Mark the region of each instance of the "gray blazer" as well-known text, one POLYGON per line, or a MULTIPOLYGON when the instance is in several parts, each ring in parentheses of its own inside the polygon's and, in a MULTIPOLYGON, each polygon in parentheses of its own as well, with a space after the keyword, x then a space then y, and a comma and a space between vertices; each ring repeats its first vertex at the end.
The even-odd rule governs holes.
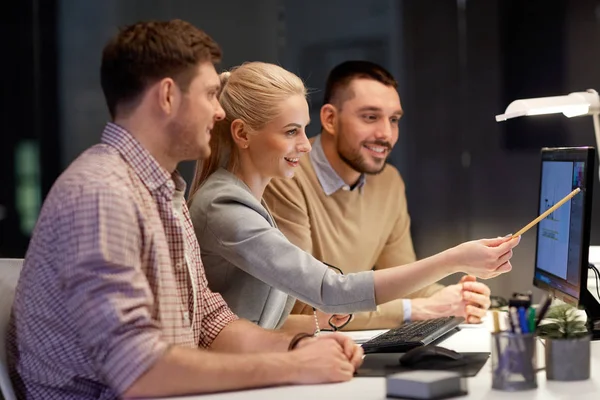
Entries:
POLYGON ((328 313, 345 313, 376 310, 373 271, 344 275, 339 275, 309 254, 289 242, 277 228, 274 220, 266 208, 253 195, 247 185, 225 169, 220 169, 211 175, 196 193, 190 206, 191 217, 201 250, 202 258, 210 289, 221 294, 232 310, 238 315, 269 329, 280 327, 288 316, 296 298, 328 313))

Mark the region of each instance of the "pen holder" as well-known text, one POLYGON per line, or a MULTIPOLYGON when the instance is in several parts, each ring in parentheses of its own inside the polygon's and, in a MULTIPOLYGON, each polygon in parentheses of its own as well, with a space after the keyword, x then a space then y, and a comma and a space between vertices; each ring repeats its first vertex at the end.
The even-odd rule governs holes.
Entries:
POLYGON ((534 333, 520 334, 509 332, 492 333, 492 388, 505 391, 517 391, 537 388, 536 369, 536 346, 535 337, 534 333))

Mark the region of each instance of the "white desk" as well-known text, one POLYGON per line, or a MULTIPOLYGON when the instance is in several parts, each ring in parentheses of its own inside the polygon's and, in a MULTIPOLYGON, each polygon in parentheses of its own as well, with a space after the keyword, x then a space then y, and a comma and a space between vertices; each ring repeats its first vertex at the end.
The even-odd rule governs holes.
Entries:
MULTIPOLYGON (((539 372, 537 377, 538 383, 538 389, 520 392, 502 392, 491 389, 491 360, 482 368, 476 377, 468 378, 468 395, 457 399, 509 399, 513 400, 524 399, 550 400, 557 399, 564 399, 583 400, 592 399, 596 400, 600 398, 600 341, 592 342, 592 353, 591 380, 576 382, 546 382, 544 371, 539 372)), ((178 397, 177 399, 185 400, 200 399, 238 400, 257 399, 290 400, 342 399, 346 400, 355 399, 378 400, 385 399, 385 378, 355 378, 348 382, 335 384, 280 387, 224 393, 211 395, 178 397)), ((472 352, 490 351, 490 336, 488 328, 482 325, 472 326, 466 325, 463 329, 446 340, 440 345, 457 351, 472 352)), ((543 365, 543 349, 540 345, 538 352, 539 365, 543 365)))
MULTIPOLYGON (((600 269, 600 246, 589 246, 589 252, 588 261, 593 264, 600 269)), ((595 297, 599 302, 600 300, 598 296, 598 291, 596 287, 596 277, 594 273, 590 270, 588 270, 588 281, 587 285, 588 289, 594 298, 595 297)))

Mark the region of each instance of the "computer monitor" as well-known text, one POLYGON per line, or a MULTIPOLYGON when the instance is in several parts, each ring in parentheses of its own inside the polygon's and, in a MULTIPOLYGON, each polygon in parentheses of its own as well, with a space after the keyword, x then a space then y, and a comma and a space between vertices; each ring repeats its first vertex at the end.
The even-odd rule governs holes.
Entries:
POLYGON ((551 295, 571 305, 584 307, 592 320, 600 319, 600 305, 587 289, 589 244, 590 238, 593 178, 595 165, 595 149, 591 147, 578 147, 576 148, 543 148, 541 154, 541 174, 538 207, 538 214, 541 214, 563 198, 576 188, 580 188, 581 192, 540 222, 537 227, 535 268, 533 285, 546 291, 551 295))

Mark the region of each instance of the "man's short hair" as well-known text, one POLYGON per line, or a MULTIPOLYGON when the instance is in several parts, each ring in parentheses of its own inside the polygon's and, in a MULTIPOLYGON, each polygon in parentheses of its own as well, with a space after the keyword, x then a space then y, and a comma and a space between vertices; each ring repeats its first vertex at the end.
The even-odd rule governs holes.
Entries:
POLYGON ((191 82, 196 74, 197 66, 202 62, 218 63, 221 58, 221 51, 217 43, 206 33, 187 22, 181 20, 141 22, 125 27, 106 45, 103 51, 100 75, 102 88, 109 111, 113 120, 121 106, 130 105, 136 101, 149 85, 170 76, 182 91, 187 91, 191 82))
POLYGON ((397 89, 398 83, 390 72, 381 66, 372 62, 354 60, 344 62, 333 68, 329 74, 327 79, 323 104, 333 104, 340 107, 343 102, 351 98, 354 94, 345 92, 352 81, 356 79, 371 79, 379 82, 387 86, 397 89))

